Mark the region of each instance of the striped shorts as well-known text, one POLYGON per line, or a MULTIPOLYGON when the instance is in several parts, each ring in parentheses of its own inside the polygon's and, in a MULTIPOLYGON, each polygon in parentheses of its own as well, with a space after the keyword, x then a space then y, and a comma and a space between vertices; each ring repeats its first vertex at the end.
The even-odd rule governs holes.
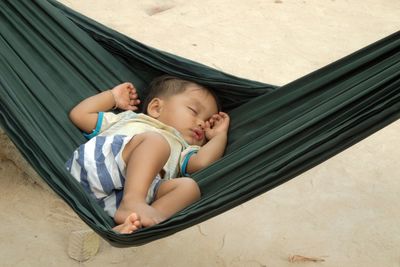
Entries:
MULTIPOLYGON (((122 199, 126 172, 126 165, 122 157, 122 151, 126 144, 134 137, 131 136, 116 135, 112 136, 97 136, 89 140, 87 143, 83 144, 74 151, 73 155, 66 164, 66 168, 72 175, 82 186, 87 193, 96 200, 96 201, 112 218, 118 208, 122 199)), ((149 205, 153 202, 157 191, 162 181, 161 177, 157 175, 150 186, 146 200, 149 205)))

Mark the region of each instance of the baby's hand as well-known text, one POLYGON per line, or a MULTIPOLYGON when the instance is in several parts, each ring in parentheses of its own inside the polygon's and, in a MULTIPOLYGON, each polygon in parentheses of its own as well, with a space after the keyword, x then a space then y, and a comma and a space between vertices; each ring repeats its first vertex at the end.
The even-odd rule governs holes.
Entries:
POLYGON ((222 133, 222 134, 226 134, 228 132, 229 124, 230 120, 229 115, 223 112, 219 112, 218 114, 214 114, 205 124, 205 133, 207 140, 209 140, 222 133))
POLYGON ((138 106, 140 103, 136 90, 132 83, 126 82, 121 84, 120 84, 111 89, 111 93, 113 94, 115 102, 117 108, 124 110, 130 110, 134 111, 138 110, 137 104, 138 106))

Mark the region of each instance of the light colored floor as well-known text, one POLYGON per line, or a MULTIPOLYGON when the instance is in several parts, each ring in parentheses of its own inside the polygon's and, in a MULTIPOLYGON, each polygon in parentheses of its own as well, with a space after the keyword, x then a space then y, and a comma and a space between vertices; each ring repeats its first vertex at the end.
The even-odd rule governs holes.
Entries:
MULTIPOLYGON (((351 148, 290 181, 228 212, 167 238, 139 247, 120 249, 103 243, 99 254, 91 260, 80 264, 67 257, 66 250, 70 231, 84 228, 83 223, 65 203, 52 193, 31 181, 17 155, 8 160, 10 154, 0 156, 0 266, 189 266, 315 266, 334 267, 338 266, 389 267, 400 267, 400 133, 399 120, 351 148), (294 255, 321 258, 324 262, 290 263, 289 258, 294 255)), ((65 4, 86 15, 151 46, 183 56, 235 75, 274 84, 283 85, 400 29, 400 0, 325 0, 246 0, 195 1, 191 0, 146 1, 62 0, 65 4)), ((3 136, 1 140, 3 152, 9 145, 3 136)))

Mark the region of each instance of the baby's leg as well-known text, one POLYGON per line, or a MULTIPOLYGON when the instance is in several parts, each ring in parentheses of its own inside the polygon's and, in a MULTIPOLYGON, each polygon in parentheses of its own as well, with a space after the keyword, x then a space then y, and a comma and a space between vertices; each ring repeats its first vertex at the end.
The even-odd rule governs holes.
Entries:
POLYGON ((165 216, 146 203, 146 199, 149 187, 156 176, 162 169, 169 157, 170 153, 170 148, 168 142, 159 134, 153 132, 149 132, 137 135, 128 143, 124 149, 122 156, 126 164, 126 176, 124 188, 124 194, 121 203, 114 216, 114 221, 118 224, 125 224, 126 220, 132 213, 136 213, 140 218, 141 224, 145 227, 156 224, 166 219, 165 216))
POLYGON ((185 178, 178 178, 166 181, 161 184, 157 192, 156 199, 152 204, 152 208, 153 207, 165 216, 166 219, 200 199, 201 193, 199 188, 197 184, 193 179, 184 177, 185 178))

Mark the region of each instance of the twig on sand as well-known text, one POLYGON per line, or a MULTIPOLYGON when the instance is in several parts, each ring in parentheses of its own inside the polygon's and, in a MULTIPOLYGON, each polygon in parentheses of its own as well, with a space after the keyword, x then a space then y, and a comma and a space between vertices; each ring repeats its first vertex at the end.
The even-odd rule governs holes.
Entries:
POLYGON ((307 257, 299 255, 291 255, 293 256, 289 256, 288 261, 292 263, 301 262, 324 262, 325 260, 321 258, 313 257, 307 257))

